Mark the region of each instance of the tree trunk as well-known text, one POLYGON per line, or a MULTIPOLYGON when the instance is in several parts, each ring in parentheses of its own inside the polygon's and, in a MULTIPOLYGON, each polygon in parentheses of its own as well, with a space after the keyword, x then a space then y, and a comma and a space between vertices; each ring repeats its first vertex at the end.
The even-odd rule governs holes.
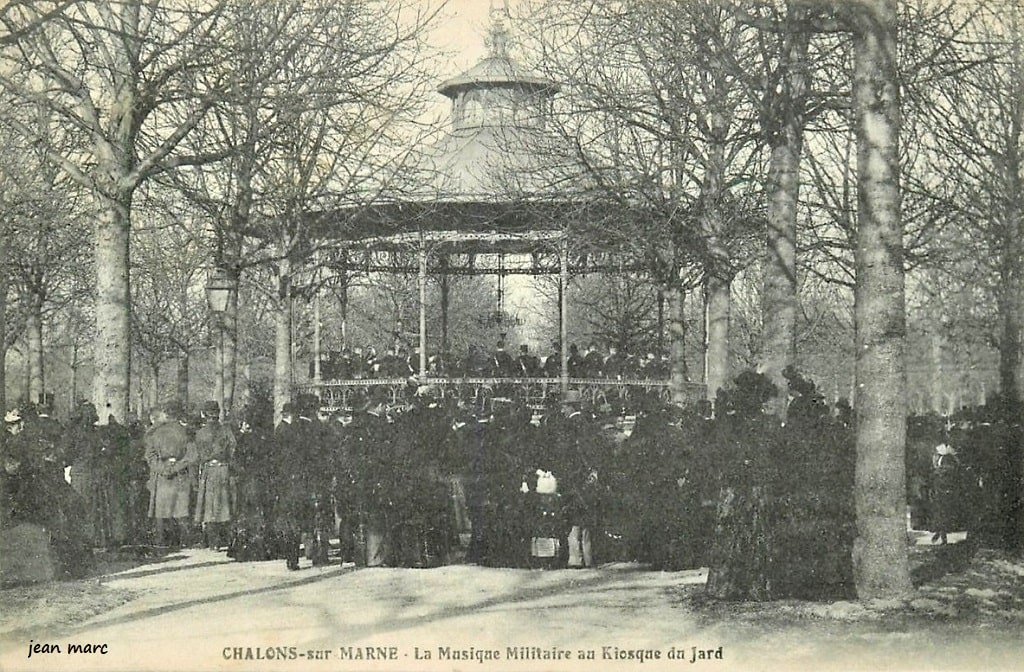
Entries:
POLYGON ((1021 155, 1021 146, 1024 139, 1024 115, 1019 101, 1024 100, 1024 78, 1020 73, 1024 67, 1018 10, 1008 17, 1012 27, 1011 68, 1015 75, 1009 99, 1015 102, 1008 127, 1008 140, 1003 173, 1005 201, 1004 230, 1011 240, 1012 262, 1014 266, 1011 299, 1014 303, 1013 320, 1016 329, 1014 362, 1015 374, 1015 404, 1010 411, 1012 417, 1006 418, 1011 429, 1005 458, 1006 470, 1002 501, 1005 508, 1000 512, 1005 523, 1003 534, 1003 546, 1005 550, 1019 554, 1024 547, 1024 433, 1020 426, 1020 411, 1021 391, 1024 386, 1024 359, 1021 355, 1021 330, 1024 326, 1024 215, 1024 161, 1021 155))
POLYGON ((96 266, 95 325, 96 323, 93 398, 101 423, 105 424, 109 415, 113 415, 119 422, 125 423, 129 399, 130 346, 129 263, 129 232, 130 220, 129 209, 131 198, 130 192, 116 199, 107 199, 96 226, 95 262, 96 266))
MULTIPOLYGON (((658 355, 661 356, 665 349, 665 308, 666 298, 663 288, 658 287, 656 297, 657 321, 657 327, 656 344, 658 355)), ((684 306, 685 304, 685 294, 684 296, 684 306)))
POLYGON ((999 369, 1003 419, 1007 432, 1005 438, 1005 453, 1002 457, 1002 479, 999 518, 1002 522, 999 544, 1003 549, 1013 552, 1019 551, 1024 540, 1024 505, 1021 501, 1021 486, 1024 434, 1020 426, 1020 413, 1022 397, 1021 370, 1024 363, 1021 354, 1024 325, 1024 306, 1021 301, 1024 288, 1024 270, 1021 265, 1024 243, 1021 239, 1020 221, 1007 212, 1004 229, 999 299, 1001 330, 999 341, 999 369))
MULTIPOLYGON (((767 239, 762 298, 763 334, 761 369, 781 391, 787 389, 787 382, 781 372, 795 361, 796 349, 797 289, 796 252, 797 212, 800 184, 799 175, 805 119, 806 68, 809 34, 800 22, 807 10, 790 7, 780 66, 781 76, 778 107, 774 110, 781 120, 766 119, 767 124, 780 124, 769 131, 771 154, 767 179, 767 239)), ((785 416, 787 395, 778 393, 772 403, 774 412, 781 417, 785 416)))
POLYGON ((905 336, 904 281, 898 152, 899 110, 896 70, 895 0, 867 0, 851 7, 855 21, 855 55, 853 97, 858 148, 858 215, 855 258, 856 276, 855 301, 856 345, 856 466, 855 489, 857 534, 852 555, 859 598, 897 598, 912 592, 905 534, 906 499, 905 468, 906 407, 904 346, 905 336))
POLYGON ((347 329, 348 321, 348 305, 349 301, 348 282, 347 276, 343 280, 339 300, 341 339, 341 343, 343 350, 349 346, 347 329))
POLYGON ((186 350, 181 355, 179 359, 177 373, 177 398, 180 403, 187 408, 189 403, 190 363, 190 353, 186 350))
MULTIPOLYGON (((930 354, 931 364, 929 368, 930 376, 930 385, 931 411, 943 416, 948 408, 946 400, 946 390, 943 367, 942 344, 942 336, 937 328, 930 336, 930 354)), ((942 324, 941 314, 935 314, 932 318, 934 326, 942 324)))
POLYGON ((709 274, 706 283, 706 341, 707 399, 714 401, 719 390, 729 385, 730 379, 729 329, 731 305, 731 281, 709 274))
POLYGON ((669 365, 670 363, 669 380, 670 392, 673 403, 682 404, 686 401, 685 386, 687 379, 687 371, 685 357, 685 336, 686 332, 684 312, 685 304, 685 291, 678 283, 670 286, 662 293, 667 294, 669 310, 668 328, 670 337, 669 346, 670 350, 669 365))
MULTIPOLYGON (((441 355, 446 357, 449 353, 449 333, 448 329, 449 315, 450 289, 450 279, 446 269, 442 271, 441 280, 441 302, 440 306, 441 310, 441 355)), ((443 263, 447 268, 447 260, 443 263)))
POLYGON ((5 235, 0 235, 0 411, 6 411, 6 377, 7 341, 7 301, 8 277, 6 271, 7 251, 8 243, 5 235))
POLYGON ((700 227, 707 241, 707 256, 705 262, 706 340, 707 399, 715 401, 718 390, 727 386, 730 381, 729 333, 731 304, 731 281, 734 274, 731 265, 730 252, 723 238, 726 223, 723 208, 725 193, 724 179, 726 156, 726 146, 730 124, 728 116, 724 111, 728 106, 728 79, 725 66, 718 57, 708 64, 713 76, 713 100, 709 102, 711 108, 707 158, 700 190, 700 227))
POLYGON ((290 268, 288 260, 281 260, 278 275, 278 293, 275 320, 275 369, 273 389, 274 419, 275 425, 280 422, 283 404, 291 400, 292 383, 292 305, 290 268))
POLYGON ((699 380, 703 385, 707 386, 707 313, 706 309, 707 301, 705 287, 701 286, 691 290, 689 304, 696 306, 692 311, 695 315, 694 323, 697 328, 694 338, 696 345, 697 360, 695 368, 699 373, 699 380))
POLYGON ((151 410, 157 408, 160 402, 159 397, 159 385, 160 363, 158 361, 150 364, 151 373, 152 379, 149 388, 149 401, 148 405, 151 410))
POLYGON ((226 416, 232 411, 234 406, 235 388, 237 375, 238 343, 237 333, 238 325, 238 293, 236 291, 231 293, 226 309, 222 316, 222 330, 223 382, 223 412, 226 416))
POLYGON ((41 306, 34 300, 26 319, 27 364, 28 370, 28 402, 37 404, 43 401, 45 391, 44 380, 43 348, 42 339, 42 323, 41 306))
POLYGON ((73 413, 77 407, 79 400, 78 398, 80 360, 80 351, 77 337, 72 346, 72 355, 70 369, 71 369, 70 400, 69 412, 73 413))

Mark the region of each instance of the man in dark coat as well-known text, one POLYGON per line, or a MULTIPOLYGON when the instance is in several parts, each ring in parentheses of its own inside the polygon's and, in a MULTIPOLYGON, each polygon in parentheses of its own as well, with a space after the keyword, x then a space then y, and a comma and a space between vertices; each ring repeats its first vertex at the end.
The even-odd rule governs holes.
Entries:
POLYGON ((358 508, 356 504, 356 467, 353 457, 353 445, 358 427, 354 425, 352 408, 343 408, 326 427, 331 436, 328 454, 329 468, 332 478, 333 509, 340 543, 340 555, 343 562, 356 560, 356 537, 358 530, 358 508))
POLYGON ((108 489, 107 503, 109 508, 111 538, 114 543, 125 543, 136 540, 142 534, 134 517, 143 495, 146 478, 144 455, 137 442, 133 441, 130 431, 126 426, 119 423, 113 415, 109 415, 106 424, 97 428, 98 440, 102 447, 101 453, 104 457, 104 480, 108 489))
POLYGON ((72 488, 83 498, 86 521, 85 530, 94 547, 106 547, 113 537, 112 490, 110 463, 105 443, 97 426, 98 418, 93 403, 82 402, 77 409, 74 417, 64 436, 64 451, 71 464, 70 476, 72 488))
POLYGON ((318 430, 311 417, 315 409, 311 405, 300 401, 296 403, 286 403, 282 410, 282 420, 275 431, 277 490, 274 521, 277 531, 281 534, 286 566, 293 571, 299 569, 299 555, 303 533, 312 534, 315 524, 316 506, 315 477, 314 472, 318 467, 315 458, 319 443, 318 430))
POLYGON ((194 522, 203 528, 208 546, 215 549, 228 544, 227 529, 232 517, 234 497, 231 488, 231 466, 236 446, 235 436, 228 426, 221 424, 219 404, 215 401, 207 401, 202 408, 203 425, 197 432, 194 439, 195 448, 199 464, 199 477, 194 522))
POLYGON ((255 407, 246 408, 236 441, 236 448, 233 466, 236 482, 237 501, 234 513, 235 527, 228 555, 239 561, 268 560, 275 556, 276 549, 271 528, 275 491, 273 485, 277 480, 274 473, 273 431, 270 425, 271 409, 255 407))
POLYGON ((356 491, 360 517, 361 545, 360 561, 368 566, 379 566, 384 564, 388 555, 387 541, 388 533, 394 521, 391 502, 396 475, 393 470, 392 453, 395 437, 394 426, 387 416, 382 392, 376 392, 355 421, 356 431, 352 457, 357 467, 356 491))
POLYGON ((154 412, 154 425, 144 437, 145 456, 150 469, 150 499, 149 516, 155 519, 155 537, 157 545, 169 545, 165 535, 168 526, 173 525, 177 532, 176 544, 181 544, 187 534, 191 480, 190 471, 198 462, 194 446, 189 442, 186 428, 181 425, 177 416, 178 405, 170 405, 154 412))
POLYGON ((569 528, 567 541, 568 551, 568 566, 578 568, 594 566, 592 538, 597 528, 597 504, 594 492, 598 477, 595 460, 591 454, 597 446, 598 438, 593 418, 583 410, 581 394, 576 390, 568 390, 562 400, 562 417, 556 426, 555 433, 559 457, 555 475, 559 480, 559 490, 564 483, 565 501, 565 518, 569 528))
MULTIPOLYGON (((314 512, 307 556, 311 559, 314 566, 326 565, 329 561, 330 540, 334 526, 333 484, 334 480, 334 453, 339 442, 339 438, 330 423, 330 414, 327 408, 318 409, 315 418, 311 418, 310 427, 311 436, 309 458, 309 485, 313 502, 314 512)), ((308 403, 315 407, 320 401, 314 397, 310 397, 308 403)))

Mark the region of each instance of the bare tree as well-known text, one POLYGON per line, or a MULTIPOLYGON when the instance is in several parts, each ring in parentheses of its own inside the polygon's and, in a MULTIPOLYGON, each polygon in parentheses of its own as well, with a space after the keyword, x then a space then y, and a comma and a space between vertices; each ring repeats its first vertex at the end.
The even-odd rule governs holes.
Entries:
POLYGON ((904 457, 906 426, 904 268, 900 197, 899 136, 900 115, 897 72, 896 3, 891 0, 866 0, 849 8, 854 37, 853 105, 858 145, 858 203, 855 306, 856 324, 856 462, 855 495, 858 534, 854 542, 854 570, 858 594, 862 599, 903 595, 912 591, 905 541, 906 494, 904 457))
POLYGON ((435 12, 409 0, 335 1, 256 4, 231 15, 239 19, 229 39, 252 58, 237 80, 237 96, 226 100, 195 140, 234 147, 226 170, 197 171, 178 182, 209 214, 217 260, 237 274, 255 266, 269 266, 275 271, 276 339, 275 409, 279 410, 292 393, 292 301, 321 284, 319 269, 306 267, 316 248, 330 245, 330 226, 346 227, 347 218, 388 193, 396 194, 412 160, 416 136, 412 122, 419 109, 427 80, 421 67, 427 57, 419 38, 435 12))
MULTIPOLYGON (((947 282, 971 289, 972 293, 987 297, 994 306, 995 326, 990 340, 998 349, 1000 387, 1008 426, 1018 426, 1024 376, 1023 337, 1024 327, 1024 119, 1024 10, 1017 4, 995 6, 982 3, 973 13, 960 12, 949 20, 966 24, 954 54, 962 70, 957 77, 936 81, 928 116, 929 127, 947 153, 957 159, 949 165, 956 179, 949 181, 945 204, 956 216, 958 225, 942 238, 948 249, 958 252, 942 266, 947 282)), ((1002 544, 1010 550, 1021 550, 1024 513, 1021 504, 1023 437, 1016 431, 1008 443, 1005 461, 1007 469, 1002 544)))
MULTIPOLYGON (((763 222, 763 210, 752 196, 759 167, 753 108, 743 84, 733 74, 733 63, 750 63, 750 28, 738 22, 724 1, 678 3, 617 2, 543 3, 530 19, 537 40, 527 43, 536 55, 537 66, 566 88, 553 118, 569 175, 565 178, 579 198, 609 202, 605 217, 586 214, 591 227, 579 232, 596 249, 606 248, 642 264, 677 309, 692 281, 704 286, 708 318, 708 393, 711 398, 729 379, 729 323, 730 283, 763 222)), ((681 381, 684 364, 677 355, 672 363, 673 380, 681 381)), ((669 330, 679 342, 686 330, 673 322, 669 330)), ((684 314, 678 309, 668 311, 675 321, 684 314)))
MULTIPOLYGON (((209 73, 211 63, 234 63, 221 49, 223 3, 213 0, 169 5, 132 0, 85 0, 64 5, 45 17, 26 10, 8 13, 5 24, 13 40, 1 53, 0 85, 21 99, 46 107, 79 142, 71 152, 48 151, 48 157, 94 196, 97 214, 95 243, 96 287, 96 349, 93 399, 105 419, 108 413, 123 421, 128 406, 130 361, 129 238, 133 196, 139 185, 160 172, 217 158, 203 152, 188 154, 177 152, 179 145, 233 85, 234 76, 226 67, 198 82, 197 69, 209 73)), ((38 139, 38 130, 9 117, 6 121, 29 139, 38 139)))
MULTIPOLYGON (((184 404, 189 404, 190 364, 192 353, 206 341, 209 332, 205 294, 206 272, 209 264, 210 252, 204 232, 194 213, 180 207, 175 207, 148 193, 143 203, 148 215, 146 225, 136 225, 132 238, 133 266, 135 273, 132 295, 132 318, 133 342, 152 376, 154 387, 162 363, 170 356, 178 356, 177 399, 184 404)), ((151 396, 150 405, 159 400, 151 396)))

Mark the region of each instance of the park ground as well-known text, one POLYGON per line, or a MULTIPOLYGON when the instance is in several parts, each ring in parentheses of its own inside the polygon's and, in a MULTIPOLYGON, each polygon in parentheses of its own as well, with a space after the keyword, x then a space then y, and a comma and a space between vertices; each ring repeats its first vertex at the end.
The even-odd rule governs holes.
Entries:
POLYGON ((433 569, 357 568, 339 564, 288 572, 283 562, 235 563, 210 550, 187 550, 144 560, 109 558, 96 577, 44 585, 12 587, 0 591, 0 671, 37 670, 490 670, 1024 670, 1024 561, 983 549, 970 557, 964 543, 936 546, 923 534, 910 550, 917 592, 909 599, 820 603, 787 600, 764 603, 722 604, 701 597, 707 570, 659 572, 628 564, 607 565, 593 570, 532 571, 456 565, 433 569), (566 651, 562 660, 546 659, 532 650, 533 659, 510 660, 510 648, 539 647, 542 652, 566 651), (107 645, 107 653, 68 653, 68 644, 107 645), (29 653, 30 644, 59 644, 62 653, 29 653), (712 653, 691 663, 694 648, 712 653), (394 659, 356 660, 360 653, 394 659))

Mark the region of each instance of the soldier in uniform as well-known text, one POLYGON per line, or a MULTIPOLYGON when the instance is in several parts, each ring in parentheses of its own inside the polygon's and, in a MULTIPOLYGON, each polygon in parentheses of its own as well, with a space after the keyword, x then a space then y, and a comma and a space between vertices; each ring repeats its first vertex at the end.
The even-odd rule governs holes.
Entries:
POLYGON ((609 345, 609 354, 605 357, 602 366, 603 375, 609 378, 620 379, 627 376, 627 360, 626 356, 620 353, 616 345, 609 345))
POLYGON ((150 499, 149 516, 155 520, 155 540, 158 545, 168 545, 167 526, 176 527, 177 537, 174 543, 180 545, 186 540, 191 488, 190 471, 198 461, 194 447, 190 444, 186 430, 180 423, 177 415, 180 410, 178 404, 170 404, 154 412, 154 425, 147 433, 144 439, 145 457, 150 469, 150 499))
POLYGON ((228 544, 228 528, 232 515, 234 497, 231 488, 231 466, 236 446, 236 439, 230 428, 219 421, 220 410, 217 401, 207 401, 202 408, 203 425, 196 433, 194 441, 199 467, 198 490, 194 518, 195 525, 201 525, 209 548, 217 549, 228 544))
POLYGON ((567 362, 569 376, 575 378, 586 376, 583 356, 579 353, 577 344, 573 343, 570 346, 567 362))
POLYGON ((516 375, 527 377, 534 377, 539 375, 541 371, 541 365, 538 357, 530 353, 528 345, 522 344, 520 347, 520 353, 516 365, 516 375))
POLYGON ((505 349, 504 341, 498 341, 496 350, 491 358, 491 375, 498 377, 513 376, 515 371, 515 364, 512 358, 505 349))
POLYGON ((591 342, 587 347, 582 357, 581 372, 582 376, 588 378, 598 378, 603 375, 604 357, 598 349, 596 343, 591 342))
POLYGON ((561 374, 561 354, 559 345, 556 341, 552 346, 552 351, 544 360, 542 370, 543 376, 549 378, 558 378, 561 374))

